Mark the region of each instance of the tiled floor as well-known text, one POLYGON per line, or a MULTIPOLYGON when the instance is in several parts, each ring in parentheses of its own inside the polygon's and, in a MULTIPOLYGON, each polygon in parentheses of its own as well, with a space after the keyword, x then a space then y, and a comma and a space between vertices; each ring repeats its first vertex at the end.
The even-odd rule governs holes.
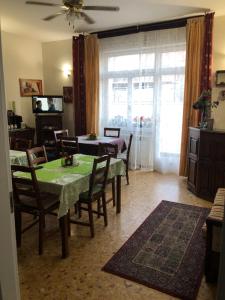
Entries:
MULTIPOLYGON (((46 240, 44 246, 44 253, 41 257, 37 253, 37 230, 34 228, 23 235, 22 246, 18 251, 19 269, 22 299, 25 300, 30 299, 34 300, 43 299, 66 300, 82 300, 86 299, 107 300, 148 300, 166 300, 177 299, 170 296, 136 283, 101 271, 101 268, 124 243, 158 204, 162 199, 166 200, 207 207, 210 207, 210 202, 198 198, 188 191, 187 191, 185 179, 172 175, 163 175, 156 173, 152 173, 136 171, 130 173, 130 185, 126 186, 124 178, 122 188, 122 214, 116 215, 115 210, 110 203, 108 207, 109 226, 104 227, 102 219, 96 220, 95 225, 96 236, 93 240, 89 236, 89 228, 72 225, 72 235, 70 239, 70 257, 64 260, 60 258, 60 242, 56 219, 52 216, 47 222, 47 229, 46 240)), ((211 285, 206 284, 203 277, 197 300, 212 300, 216 298, 216 287, 211 285)))

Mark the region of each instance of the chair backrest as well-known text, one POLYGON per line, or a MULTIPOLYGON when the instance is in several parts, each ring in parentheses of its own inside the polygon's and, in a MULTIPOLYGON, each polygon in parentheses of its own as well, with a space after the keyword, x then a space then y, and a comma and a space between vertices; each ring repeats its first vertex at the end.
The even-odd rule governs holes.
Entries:
POLYGON ((25 151, 28 149, 30 149, 32 146, 32 141, 31 139, 19 138, 11 138, 10 141, 10 149, 14 150, 25 151))
POLYGON ((60 139, 61 147, 61 151, 63 156, 67 155, 71 155, 74 154, 79 153, 79 147, 78 138, 76 137, 71 137, 67 136, 69 137, 63 137, 60 139))
POLYGON ((29 166, 32 166, 47 162, 48 161, 46 152, 44 144, 43 146, 31 148, 26 150, 27 158, 29 166))
POLYGON ((106 185, 108 174, 109 167, 110 161, 110 156, 106 155, 99 158, 94 159, 92 171, 92 173, 90 177, 89 186, 89 198, 91 198, 96 187, 100 188, 99 189, 99 192, 104 192, 106 185))
POLYGON ((105 127, 104 130, 104 136, 109 137, 114 137, 119 138, 120 136, 120 128, 113 128, 105 127))
POLYGON ((63 129, 65 130, 55 130, 54 133, 55 142, 58 143, 59 143, 61 138, 64 137, 68 137, 69 135, 68 129, 63 129))
POLYGON ((36 175, 36 170, 40 169, 43 167, 39 166, 34 167, 32 166, 11 165, 12 181, 14 197, 14 201, 17 205, 21 203, 21 196, 26 196, 30 198, 33 198, 36 203, 37 207, 41 209, 43 208, 43 205, 41 200, 39 187, 36 175), (27 174, 27 178, 19 177, 19 175, 14 173, 16 172, 22 172, 26 174, 27 174))
POLYGON ((127 161, 129 161, 130 151, 133 137, 133 134, 130 134, 128 145, 126 156, 127 161))
POLYGON ((116 158, 118 153, 118 146, 117 144, 105 143, 99 143, 98 148, 98 156, 109 155, 111 157, 116 158))

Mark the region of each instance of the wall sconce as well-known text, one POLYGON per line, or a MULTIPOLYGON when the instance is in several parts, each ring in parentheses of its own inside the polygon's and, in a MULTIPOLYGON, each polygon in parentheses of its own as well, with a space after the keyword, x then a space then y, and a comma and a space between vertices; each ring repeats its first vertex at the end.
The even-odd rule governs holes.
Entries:
POLYGON ((66 64, 63 66, 63 73, 65 77, 70 77, 71 75, 71 69, 70 65, 66 64))

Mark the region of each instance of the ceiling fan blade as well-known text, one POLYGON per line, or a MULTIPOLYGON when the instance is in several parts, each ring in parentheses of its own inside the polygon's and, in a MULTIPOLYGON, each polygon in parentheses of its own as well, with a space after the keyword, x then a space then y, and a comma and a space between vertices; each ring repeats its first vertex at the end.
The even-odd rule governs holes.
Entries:
POLYGON ((57 17, 58 16, 62 15, 66 12, 65 11, 61 11, 61 12, 56 13, 48 16, 42 19, 45 21, 49 21, 57 17))
POLYGON ((120 9, 119 7, 105 6, 82 6, 82 10, 92 10, 107 11, 119 11, 120 9))
POLYGON ((90 24, 94 24, 95 22, 92 18, 85 13, 83 12, 81 12, 79 13, 81 17, 83 17, 86 22, 90 24))
POLYGON ((35 1, 27 1, 24 3, 28 4, 37 5, 47 6, 51 6, 56 7, 54 6, 60 7, 63 5, 50 3, 35 1))

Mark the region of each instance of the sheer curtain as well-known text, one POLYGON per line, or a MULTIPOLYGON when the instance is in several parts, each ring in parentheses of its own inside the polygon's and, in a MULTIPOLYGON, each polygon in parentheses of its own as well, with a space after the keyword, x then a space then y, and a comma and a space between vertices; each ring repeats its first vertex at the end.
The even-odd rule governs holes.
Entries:
POLYGON ((131 167, 135 169, 139 168, 164 172, 174 172, 178 174, 181 135, 183 102, 185 59, 185 46, 186 33, 185 28, 171 29, 138 33, 125 36, 101 39, 100 42, 100 130, 101 134, 104 127, 108 126, 121 128, 121 136, 128 140, 130 132, 134 134, 131 152, 131 167))

